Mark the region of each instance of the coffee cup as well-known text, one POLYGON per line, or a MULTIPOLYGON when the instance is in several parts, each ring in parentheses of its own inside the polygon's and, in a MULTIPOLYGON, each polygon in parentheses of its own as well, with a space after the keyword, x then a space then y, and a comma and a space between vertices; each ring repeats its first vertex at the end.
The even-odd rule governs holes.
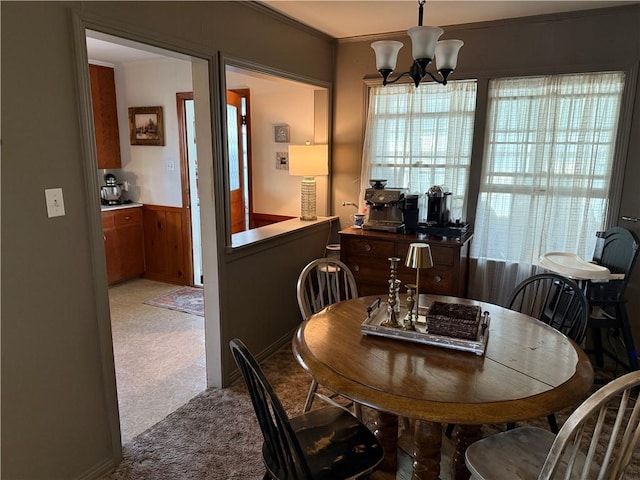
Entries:
POLYGON ((362 228, 364 223, 365 214, 354 214, 350 216, 353 222, 352 228, 362 228))

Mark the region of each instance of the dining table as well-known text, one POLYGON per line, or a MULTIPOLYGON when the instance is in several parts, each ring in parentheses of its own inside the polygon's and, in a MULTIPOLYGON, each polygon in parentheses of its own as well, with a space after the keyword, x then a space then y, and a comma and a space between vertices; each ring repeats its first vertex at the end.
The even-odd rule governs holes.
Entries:
POLYGON ((380 468, 380 478, 395 478, 398 470, 398 419, 410 424, 413 437, 411 474, 412 480, 439 479, 441 474, 440 460, 443 440, 443 426, 454 425, 452 439, 454 447, 449 472, 444 472, 443 478, 468 479, 470 475, 464 463, 464 453, 468 445, 482 437, 481 426, 487 424, 504 424, 538 418, 581 403, 593 386, 593 369, 587 356, 577 344, 553 328, 529 316, 489 303, 455 297, 421 294, 418 303, 428 311, 433 301, 476 306, 489 315, 487 342, 481 353, 443 346, 419 343, 405 338, 370 334, 363 326, 369 310, 385 296, 365 296, 332 304, 301 323, 292 339, 292 349, 296 359, 320 385, 369 409, 373 417, 372 428, 384 446, 385 456, 380 468))

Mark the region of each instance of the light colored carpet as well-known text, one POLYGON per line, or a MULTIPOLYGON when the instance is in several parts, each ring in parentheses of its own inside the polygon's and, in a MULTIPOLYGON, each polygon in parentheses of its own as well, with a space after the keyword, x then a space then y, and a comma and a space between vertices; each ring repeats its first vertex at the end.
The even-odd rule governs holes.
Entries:
POLYGON ((135 279, 111 287, 109 291, 111 314, 112 333, 122 439, 123 445, 156 423, 206 389, 206 381, 204 319, 200 316, 144 304, 148 299, 155 298, 176 290, 179 286, 143 279, 135 279))
MULTIPOLYGON (((124 459, 115 472, 103 480, 160 480, 189 479, 200 480, 209 479, 244 480, 261 479, 264 472, 261 459, 261 435, 243 382, 238 382, 228 389, 208 389, 124 446, 124 459)), ((261 366, 290 416, 300 415, 309 384, 309 377, 296 362, 289 346, 283 348, 261 366)), ((640 458, 636 454, 625 478, 631 479, 640 478, 640 458)), ((556 414, 560 426, 572 410, 568 409, 556 414)), ((548 429, 546 417, 528 422, 548 429)), ((364 408, 365 421, 370 422, 370 413, 364 408)), ((486 426, 485 431, 490 434, 495 428, 486 426)), ((441 475, 442 480, 448 478, 444 470, 441 475)))

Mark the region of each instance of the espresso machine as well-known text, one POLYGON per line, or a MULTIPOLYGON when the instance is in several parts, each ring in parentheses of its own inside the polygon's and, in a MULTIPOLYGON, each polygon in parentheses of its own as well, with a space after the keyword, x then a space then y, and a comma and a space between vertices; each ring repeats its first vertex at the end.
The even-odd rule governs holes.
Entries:
POLYGON ((365 195, 364 200, 368 207, 368 217, 363 226, 364 230, 377 230, 395 233, 404 230, 404 221, 402 208, 404 204, 404 194, 401 189, 385 189, 387 180, 377 180, 370 180, 370 188, 365 189, 365 195))

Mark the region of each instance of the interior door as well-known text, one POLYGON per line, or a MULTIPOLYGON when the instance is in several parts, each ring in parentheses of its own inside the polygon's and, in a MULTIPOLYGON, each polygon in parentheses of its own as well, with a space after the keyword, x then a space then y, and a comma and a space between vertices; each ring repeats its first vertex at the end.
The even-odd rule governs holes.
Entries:
POLYGON ((227 93, 227 109, 229 165, 229 173, 231 222, 231 233, 237 233, 247 229, 247 217, 245 197, 244 150, 243 146, 242 123, 242 96, 233 91, 229 90, 227 93))

